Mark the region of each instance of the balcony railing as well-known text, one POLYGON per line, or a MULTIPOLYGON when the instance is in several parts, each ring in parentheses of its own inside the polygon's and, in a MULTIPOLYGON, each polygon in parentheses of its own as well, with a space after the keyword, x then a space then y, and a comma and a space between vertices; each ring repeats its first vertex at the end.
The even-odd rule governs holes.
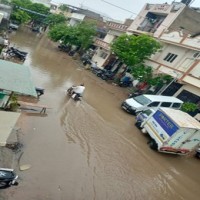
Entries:
POLYGON ((98 38, 97 37, 94 43, 95 45, 103 48, 107 50, 110 50, 110 44, 98 38))
POLYGON ((129 26, 127 26, 123 24, 112 22, 108 22, 107 25, 110 29, 117 30, 122 32, 126 32, 126 31, 128 27, 129 26))

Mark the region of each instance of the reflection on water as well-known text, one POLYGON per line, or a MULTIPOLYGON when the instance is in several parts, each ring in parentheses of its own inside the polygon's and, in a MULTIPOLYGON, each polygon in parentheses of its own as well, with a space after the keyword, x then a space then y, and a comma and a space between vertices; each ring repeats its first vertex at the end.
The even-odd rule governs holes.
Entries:
POLYGON ((13 42, 22 49, 30 52, 28 58, 24 64, 30 67, 36 85, 45 88, 45 94, 40 99, 40 103, 48 105, 54 109, 49 111, 47 116, 42 118, 38 116, 30 115, 26 115, 21 123, 23 133, 22 138, 25 145, 22 163, 30 163, 33 167, 28 171, 19 173, 21 179, 19 187, 14 188, 10 188, 9 192, 4 192, 8 197, 4 199, 55 200, 61 199, 80 200, 78 199, 88 200, 92 199, 99 200, 142 200, 146 199, 151 200, 166 200, 170 199, 175 200, 199 199, 200 192, 199 189, 200 178, 197 171, 200 162, 192 158, 185 158, 157 153, 149 149, 147 145, 147 138, 138 131, 134 126, 134 118, 121 110, 120 105, 122 97, 125 98, 120 88, 110 85, 94 76, 93 74, 81 68, 77 62, 63 52, 59 52, 55 44, 51 43, 47 38, 43 36, 39 37, 27 30, 22 30, 13 37, 13 42), (65 95, 65 90, 74 84, 78 84, 82 82, 86 83, 86 90, 82 102, 75 102, 65 95))

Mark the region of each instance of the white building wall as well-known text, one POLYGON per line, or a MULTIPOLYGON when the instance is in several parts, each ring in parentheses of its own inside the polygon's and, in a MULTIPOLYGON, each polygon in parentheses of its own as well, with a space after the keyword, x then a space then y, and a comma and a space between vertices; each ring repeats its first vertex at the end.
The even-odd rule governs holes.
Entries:
POLYGON ((69 25, 74 26, 78 24, 79 22, 80 24, 80 21, 72 18, 71 20, 70 18, 69 25))
MULTIPOLYGON (((154 37, 158 37, 163 31, 164 30, 168 28, 177 17, 182 11, 185 7, 185 5, 184 4, 174 3, 172 5, 158 4, 153 4, 148 6, 148 4, 146 4, 138 15, 128 29, 133 31, 138 29, 140 26, 145 20, 147 13, 150 12, 157 14, 167 16, 155 32, 154 35, 154 37), (173 12, 170 11, 177 5, 179 6, 178 10, 173 12), (166 7, 163 7, 164 6, 166 7)), ((147 21, 146 23, 148 23, 147 21)))
POLYGON ((110 54, 110 52, 100 48, 99 47, 96 51, 96 52, 92 58, 92 61, 97 62, 97 66, 100 67, 102 67, 105 62, 109 56, 110 54))
POLYGON ((190 73, 191 75, 195 77, 200 79, 200 62, 199 64, 195 66, 195 67, 190 73))
POLYGON ((194 50, 190 50, 183 47, 172 45, 174 44, 164 44, 163 50, 160 51, 162 52, 155 54, 156 55, 152 56, 152 60, 154 60, 165 65, 175 69, 179 70, 183 72, 185 72, 192 66, 195 61, 193 57, 193 55, 196 51, 194 50), (177 55, 176 59, 172 62, 171 62, 164 60, 169 53, 177 55))
MULTIPOLYGON (((177 17, 183 10, 185 7, 185 5, 183 4, 179 5, 181 6, 179 10, 176 12, 170 12, 167 16, 162 23, 155 32, 154 35, 154 37, 159 37, 162 32, 170 26, 177 17)), ((170 8, 172 9, 174 7, 172 4, 170 8)))
POLYGON ((159 66, 159 64, 149 60, 146 60, 145 63, 145 65, 150 66, 154 69, 156 70, 159 66))
POLYGON ((103 40, 104 42, 111 43, 115 38, 115 36, 110 34, 107 34, 103 40))

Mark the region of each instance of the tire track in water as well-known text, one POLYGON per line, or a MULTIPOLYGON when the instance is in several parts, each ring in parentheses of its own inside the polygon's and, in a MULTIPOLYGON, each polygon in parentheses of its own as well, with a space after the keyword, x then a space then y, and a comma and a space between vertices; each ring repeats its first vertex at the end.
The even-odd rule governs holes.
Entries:
POLYGON ((78 104, 73 101, 69 101, 63 109, 62 118, 63 123, 62 126, 67 138, 70 143, 78 144, 86 155, 88 167, 96 167, 95 174, 97 178, 93 180, 102 180, 106 182, 106 186, 109 191, 118 188, 117 190, 121 191, 121 186, 125 192, 119 194, 121 199, 132 199, 127 196, 134 197, 134 199, 143 199, 148 196, 149 191, 156 194, 158 192, 169 196, 174 194, 173 188, 168 183, 172 178, 168 172, 163 172, 159 173, 152 162, 150 158, 145 157, 141 157, 142 152, 136 145, 127 139, 107 122, 103 120, 103 118, 96 113, 95 109, 83 101, 78 104), (131 155, 132 159, 131 159, 123 155, 131 155), (140 162, 133 157, 140 158, 140 162), (151 171, 151 175, 147 173, 151 171), (91 162, 95 160, 95 163, 91 162))

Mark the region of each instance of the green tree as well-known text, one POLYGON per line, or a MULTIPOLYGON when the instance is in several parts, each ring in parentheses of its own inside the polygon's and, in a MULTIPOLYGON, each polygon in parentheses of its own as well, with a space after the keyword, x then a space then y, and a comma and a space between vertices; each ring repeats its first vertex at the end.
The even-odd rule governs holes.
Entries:
POLYGON ((50 10, 49 8, 44 5, 40 3, 33 3, 29 5, 28 4, 27 9, 28 9, 35 12, 39 13, 39 14, 29 13, 30 16, 32 20, 36 21, 40 21, 44 19, 44 17, 39 15, 40 14, 41 14, 48 15, 50 10))
POLYGON ((66 22, 66 17, 64 15, 60 14, 50 14, 50 16, 49 14, 45 20, 45 23, 51 27, 49 28, 51 28, 56 25, 66 22))
POLYGON ((75 28, 70 26, 66 26, 66 24, 57 24, 59 25, 55 25, 49 32, 48 35, 50 38, 52 40, 56 42, 57 41, 62 40, 64 44, 73 44, 75 39, 74 32, 75 34, 75 28))
POLYGON ((68 7, 68 6, 63 4, 63 5, 60 6, 59 9, 64 12, 67 12, 69 8, 68 7))
POLYGON ((11 14, 11 19, 21 19, 18 21, 23 23, 26 22, 28 18, 33 20, 35 21, 39 21, 39 22, 43 21, 44 17, 40 15, 38 15, 41 14, 49 15, 48 14, 50 9, 44 5, 39 3, 33 3, 29 0, 12 0, 11 3, 14 7, 12 15, 11 14), (20 8, 18 7, 24 8, 30 10, 30 12, 28 11, 20 10, 20 8), (34 13, 31 13, 31 11, 36 12, 35 14, 34 13), (40 13, 39 14, 36 14, 36 13, 40 13), (25 18, 24 20, 22 19, 25 18), (25 14, 26 12, 26 16, 25 14))
POLYGON ((113 43, 111 47, 112 51, 119 57, 119 59, 129 66, 134 66, 143 63, 145 59, 147 59, 149 57, 161 48, 161 44, 158 42, 153 38, 147 35, 142 34, 142 35, 137 36, 124 34, 124 35, 119 36, 113 43))
POLYGON ((80 24, 76 26, 68 26, 64 24, 60 24, 53 26, 48 35, 54 41, 62 40, 64 44, 67 44, 79 46, 82 49, 87 49, 92 42, 93 41, 93 37, 95 34, 96 33, 95 26, 90 24, 91 23, 84 23, 80 23, 80 24))
POLYGON ((136 66, 131 68, 131 72, 135 79, 138 79, 140 81, 149 82, 150 79, 151 81, 153 74, 153 72, 152 67, 146 66, 142 64, 138 66, 136 66))
POLYGON ((81 49, 86 49, 92 44, 94 35, 96 34, 96 27, 94 23, 87 22, 83 22, 79 24, 76 27, 76 35, 77 39, 79 42, 81 49))
POLYGON ((11 0, 11 4, 15 5, 13 6, 17 6, 21 7, 26 8, 33 3, 29 0, 11 0))
POLYGON ((31 19, 30 17, 25 11, 21 10, 17 10, 11 14, 11 19, 16 21, 20 23, 21 24, 27 22, 31 19))

